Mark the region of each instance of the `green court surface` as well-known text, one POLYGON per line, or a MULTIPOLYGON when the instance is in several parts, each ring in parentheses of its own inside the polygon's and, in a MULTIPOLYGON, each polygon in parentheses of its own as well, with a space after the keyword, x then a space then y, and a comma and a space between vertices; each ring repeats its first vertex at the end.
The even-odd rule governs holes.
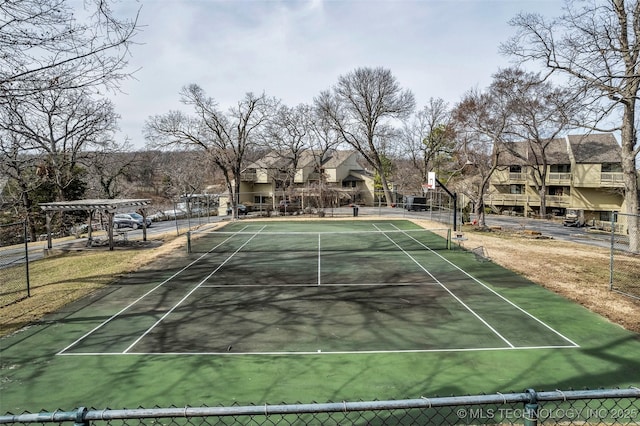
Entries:
POLYGON ((505 269, 456 246, 448 250, 446 230, 426 231, 407 221, 241 221, 230 224, 215 232, 194 232, 181 250, 13 336, 2 339, 2 373, 0 411, 69 409, 79 406, 120 408, 184 405, 409 398, 424 395, 510 391, 533 387, 539 390, 637 385, 640 377, 640 338, 505 269))

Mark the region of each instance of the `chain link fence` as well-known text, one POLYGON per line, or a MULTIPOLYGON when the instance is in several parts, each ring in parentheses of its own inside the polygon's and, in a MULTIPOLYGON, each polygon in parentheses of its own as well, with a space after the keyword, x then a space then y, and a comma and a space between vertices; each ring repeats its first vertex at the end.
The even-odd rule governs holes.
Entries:
POLYGON ((0 424, 22 425, 51 424, 82 426, 136 426, 156 424, 172 426, 263 425, 410 425, 524 424, 532 426, 542 424, 585 425, 640 425, 640 388, 625 389, 537 392, 531 389, 521 393, 425 398, 403 400, 299 404, 261 405, 218 407, 183 407, 119 410, 106 409, 100 410, 82 408, 66 412, 60 411, 0 416, 0 424))
POLYGON ((25 224, 24 222, 14 222, 16 223, 0 224, 0 273, 2 277, 0 281, 0 308, 30 296, 29 276, 28 249, 27 243, 28 239, 25 224))
POLYGON ((636 215, 621 213, 615 213, 610 224, 611 240, 610 271, 610 289, 632 297, 640 299, 640 251, 637 247, 640 235, 637 235, 638 225, 640 221, 640 215, 636 215), (637 226, 629 226, 633 224, 637 226))

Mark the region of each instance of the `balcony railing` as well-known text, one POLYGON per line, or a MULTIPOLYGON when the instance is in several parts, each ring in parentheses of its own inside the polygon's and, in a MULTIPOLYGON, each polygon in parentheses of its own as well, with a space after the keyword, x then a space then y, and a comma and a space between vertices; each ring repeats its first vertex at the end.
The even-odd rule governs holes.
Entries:
POLYGON ((624 176, 622 172, 602 172, 600 176, 601 182, 611 184, 623 184, 624 182, 624 176))
POLYGON ((527 180, 527 174, 523 172, 510 172, 509 175, 509 179, 510 181, 514 181, 523 182, 527 180))
POLYGON ((255 182, 257 179, 257 175, 255 171, 251 172, 245 172, 241 173, 241 181, 250 182, 255 182))
MULTIPOLYGON (((535 195, 515 194, 489 194, 484 197, 484 203, 488 205, 501 206, 540 206, 541 202, 540 197, 535 195)), ((546 195, 545 199, 547 207, 566 207, 570 205, 570 196, 546 195)))
POLYGON ((547 180, 548 182, 561 183, 570 183, 571 181, 571 173, 569 173, 551 172, 547 174, 547 180))

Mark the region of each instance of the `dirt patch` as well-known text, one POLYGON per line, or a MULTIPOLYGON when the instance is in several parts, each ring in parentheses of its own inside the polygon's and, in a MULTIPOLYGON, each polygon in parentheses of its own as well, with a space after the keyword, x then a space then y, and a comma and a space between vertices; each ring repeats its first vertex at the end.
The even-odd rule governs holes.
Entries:
MULTIPOLYGON (((115 250, 135 250, 156 248, 162 245, 164 241, 155 239, 146 241, 138 240, 114 240, 113 245, 115 250)), ((84 240, 80 240, 66 245, 58 250, 65 251, 78 251, 82 250, 91 251, 109 250, 109 241, 106 239, 95 239, 90 244, 84 240)))

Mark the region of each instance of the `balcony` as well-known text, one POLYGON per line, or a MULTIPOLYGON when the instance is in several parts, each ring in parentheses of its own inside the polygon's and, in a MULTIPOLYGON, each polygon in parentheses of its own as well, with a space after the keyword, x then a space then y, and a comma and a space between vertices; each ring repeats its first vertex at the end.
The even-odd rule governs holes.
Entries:
POLYGON ((602 172, 600 176, 601 185, 605 186, 624 187, 624 174, 621 172, 602 172))
POLYGON ((248 182, 255 182, 257 179, 257 174, 255 170, 251 171, 248 171, 241 173, 241 181, 248 182))
POLYGON ((561 172, 549 172, 547 175, 547 183, 560 184, 570 184, 572 176, 571 173, 561 172))
MULTIPOLYGON (((540 197, 535 195, 515 194, 499 194, 492 194, 484 196, 484 203, 488 205, 499 206, 541 206, 540 197)), ((570 197, 567 195, 546 195, 545 199, 547 207, 568 207, 570 204, 570 197)))
POLYGON ((515 183, 519 183, 526 182, 527 178, 527 174, 523 172, 510 172, 509 175, 509 181, 515 183))
POLYGON ((502 206, 512 206, 519 205, 523 206, 527 202, 528 196, 523 194, 503 194, 499 193, 497 194, 492 194, 484 196, 484 203, 489 205, 502 206))

